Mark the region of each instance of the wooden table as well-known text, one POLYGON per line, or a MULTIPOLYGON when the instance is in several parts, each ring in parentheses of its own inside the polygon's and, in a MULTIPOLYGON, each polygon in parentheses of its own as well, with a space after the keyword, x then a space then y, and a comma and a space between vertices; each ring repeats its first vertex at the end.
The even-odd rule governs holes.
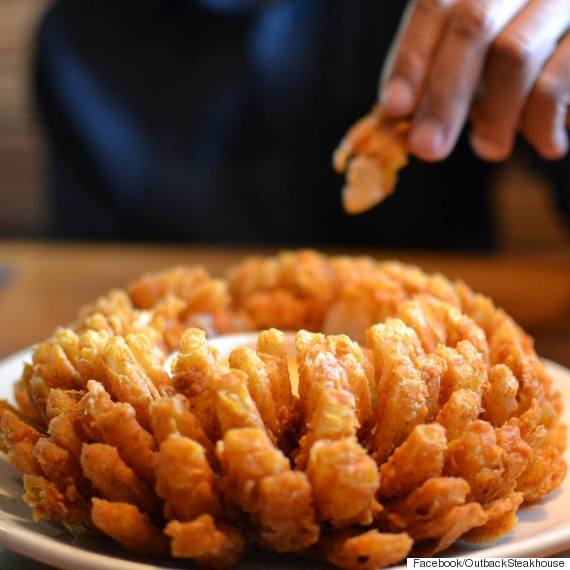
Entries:
MULTIPOLYGON (((0 270, 0 358, 46 337, 55 326, 66 323, 73 319, 78 308, 112 287, 120 286, 143 272, 161 269, 180 263, 202 264, 219 276, 231 265, 253 251, 247 249, 105 245, 62 245, 31 243, 0 242, 0 264, 5 271, 0 270)), ((429 271, 439 271, 453 278, 462 278, 476 289, 491 296, 535 336, 539 353, 570 367, 570 252, 476 256, 423 253, 373 252, 366 252, 378 258, 395 258, 414 263, 429 271)), ((16 570, 47 570, 46 566, 38 564, 0 548, 0 567, 16 570)))

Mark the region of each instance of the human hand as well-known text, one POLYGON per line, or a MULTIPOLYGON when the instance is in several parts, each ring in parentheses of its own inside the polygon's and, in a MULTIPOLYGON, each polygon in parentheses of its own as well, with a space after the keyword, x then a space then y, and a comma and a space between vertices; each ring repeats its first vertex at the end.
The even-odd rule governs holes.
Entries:
POLYGON ((471 121, 471 146, 481 158, 492 161, 503 160, 510 155, 518 130, 543 158, 558 159, 568 152, 567 115, 570 98, 570 0, 410 0, 382 76, 380 98, 386 113, 394 117, 412 116, 412 127, 409 142, 409 151, 425 161, 443 160, 453 149, 469 114, 471 121))

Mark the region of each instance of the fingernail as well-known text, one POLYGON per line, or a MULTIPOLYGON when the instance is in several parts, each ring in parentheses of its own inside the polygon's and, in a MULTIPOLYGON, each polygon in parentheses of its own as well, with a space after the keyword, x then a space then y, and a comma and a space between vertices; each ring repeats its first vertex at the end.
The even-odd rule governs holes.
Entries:
POLYGON ((401 79, 392 79, 381 92, 381 103, 385 110, 390 114, 401 116, 408 114, 412 111, 413 103, 413 96, 412 91, 408 83, 401 79))
POLYGON ((489 140, 473 132, 470 137, 470 142, 473 149, 478 156, 484 160, 494 162, 502 161, 507 159, 511 149, 494 141, 489 140))
POLYGON ((565 129, 557 129, 555 137, 556 141, 556 145, 560 154, 560 157, 563 157, 568 151, 569 145, 568 136, 565 129))
POLYGON ((432 161, 444 159, 446 153, 445 144, 445 134, 442 126, 439 122, 430 119, 423 122, 413 129, 409 142, 411 152, 423 160, 432 161))

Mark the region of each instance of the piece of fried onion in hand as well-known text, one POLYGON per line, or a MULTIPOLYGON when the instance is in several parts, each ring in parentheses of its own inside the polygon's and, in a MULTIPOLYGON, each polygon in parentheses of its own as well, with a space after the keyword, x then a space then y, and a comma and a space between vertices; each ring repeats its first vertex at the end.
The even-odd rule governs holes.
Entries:
POLYGON ((335 151, 333 157, 333 167, 339 173, 346 173, 346 182, 342 194, 343 205, 346 212, 353 215, 363 213, 386 199, 394 190, 399 172, 407 163, 407 138, 410 125, 408 121, 391 119, 386 117, 381 107, 376 104, 370 112, 351 127, 335 151))

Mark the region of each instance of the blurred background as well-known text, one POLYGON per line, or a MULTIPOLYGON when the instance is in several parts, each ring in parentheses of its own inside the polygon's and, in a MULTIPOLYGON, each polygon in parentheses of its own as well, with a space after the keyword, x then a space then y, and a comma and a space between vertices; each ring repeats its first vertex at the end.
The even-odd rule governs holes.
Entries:
MULTIPOLYGON (((62 114, 61 123, 74 121, 72 114, 65 116, 55 102, 49 101, 54 87, 44 85, 42 95, 45 117, 39 122, 37 66, 40 24, 53 0, 1 0, 0 5, 0 235, 7 238, 67 235, 57 224, 64 225, 60 206, 54 214, 53 196, 47 192, 53 184, 70 185, 52 163, 61 155, 68 155, 70 151, 53 151, 54 139, 46 137, 45 115, 62 114)), ((519 155, 492 174, 492 189, 489 193, 496 244, 502 250, 536 250, 570 248, 570 232, 547 179, 525 165, 529 161, 519 155)), ((103 44, 117 42, 116 31, 104 27, 115 16, 119 28, 125 17, 125 11, 111 9, 93 10, 93 2, 75 1, 54 4, 76 4, 78 8, 68 16, 87 30, 92 29, 103 44)), ((55 55, 56 48, 50 45, 48 34, 65 36, 66 30, 53 15, 42 33, 42 73, 50 75, 51 60, 64 59, 55 55)), ((98 51, 77 44, 86 54, 86 69, 98 71, 96 57, 110 57, 103 49, 98 51)), ((350 107, 358 113, 365 113, 374 91, 369 91, 350 107)), ((71 144, 55 118, 50 125, 51 131, 56 133, 56 143, 71 144)), ((139 14, 138 32, 125 32, 125 42, 136 42, 144 32, 144 20, 139 14)), ((341 185, 341 178, 328 178, 336 184, 327 189, 332 204, 339 206, 335 189, 341 185)), ((143 64, 135 58, 132 66, 149 65, 149 84, 156 74, 156 62, 148 61, 143 64)), ((117 71, 106 63, 102 72, 102 84, 117 71)), ((377 76, 381 59, 372 54, 377 61, 366 64, 373 69, 366 75, 377 76)), ((149 238, 178 238, 166 232, 161 237, 155 228, 149 228, 149 238)), ((160 2, 141 2, 142 11, 152 12, 160 2)), ((95 228, 92 237, 114 237, 112 230, 105 236, 105 229, 95 228)), ((77 229, 74 237, 89 238, 90 227, 77 229)), ((341 117, 340 125, 346 127, 357 117, 353 115, 341 117)), ((107 137, 113 137, 113 124, 101 125, 107 137)), ((205 2, 211 11, 217 6, 233 2, 205 2)), ((163 2, 167 5, 200 4, 200 2, 163 2)), ((205 54, 213 59, 209 65, 216 65, 216 54, 211 51, 205 54)), ((70 71, 69 78, 59 77, 61 84, 74 81, 70 71)), ((75 204, 79 216, 86 215, 79 204, 75 204)), ((158 36, 147 39, 151 45, 160 40, 158 36)), ((70 207, 64 212, 72 218, 74 210, 70 207)), ((137 239, 145 238, 144 233, 137 229, 137 239)), ((397 13, 386 25, 389 30, 393 23, 397 13)), ((176 47, 196 50, 194 45, 176 47)), ((110 2, 101 1, 100 6, 110 6, 110 2)), ((398 246, 397 239, 387 245, 398 246)), ((161 57, 168 59, 168 49, 161 57)), ((188 99, 188 107, 196 102, 188 99)), ((136 11, 131 4, 133 19, 136 11)), ((342 243, 343 235, 335 240, 342 243)), ((43 82, 53 81, 53 76, 43 82)), ((379 237, 379 247, 384 245, 379 237)))

